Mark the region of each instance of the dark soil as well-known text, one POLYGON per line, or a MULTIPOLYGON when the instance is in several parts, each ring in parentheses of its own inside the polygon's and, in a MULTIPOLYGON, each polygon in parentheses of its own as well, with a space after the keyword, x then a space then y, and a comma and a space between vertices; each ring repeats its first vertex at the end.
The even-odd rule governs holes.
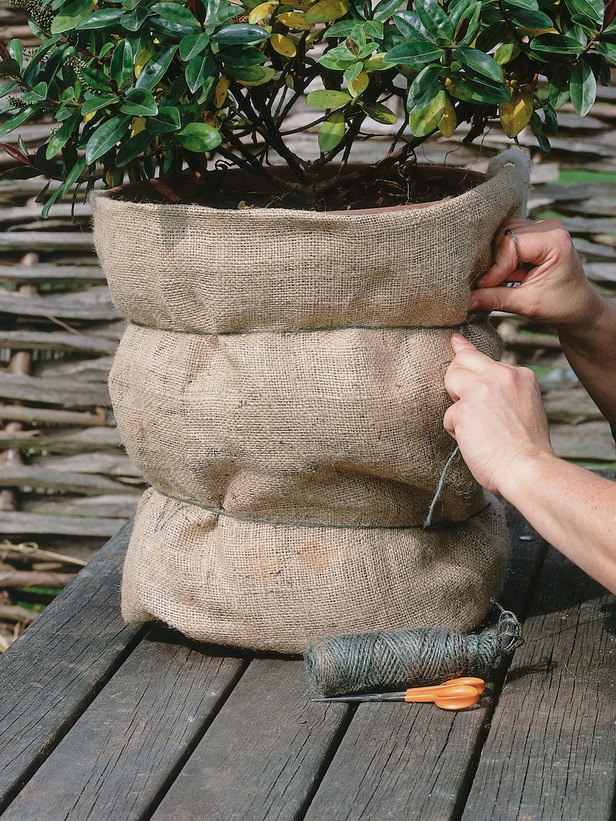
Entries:
MULTIPOLYGON (((482 175, 453 168, 443 168, 436 166, 413 166, 406 169, 394 169, 372 181, 361 174, 356 178, 357 167, 351 169, 350 175, 331 176, 332 185, 325 194, 306 188, 305 194, 281 190, 273 183, 235 170, 220 173, 215 171, 200 178, 187 174, 175 179, 156 180, 122 187, 113 196, 139 201, 194 204, 224 209, 269 208, 284 208, 317 211, 338 211, 371 209, 427 203, 455 197, 484 180, 482 175)), ((277 174, 284 175, 282 168, 277 174)))

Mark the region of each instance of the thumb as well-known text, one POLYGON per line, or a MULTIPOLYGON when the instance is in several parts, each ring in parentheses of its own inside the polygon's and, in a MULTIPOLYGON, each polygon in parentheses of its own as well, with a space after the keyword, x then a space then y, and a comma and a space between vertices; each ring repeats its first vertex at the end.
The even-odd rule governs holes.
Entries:
POLYGON ((499 310, 523 315, 530 316, 530 306, 523 286, 519 286, 514 288, 503 287, 485 288, 475 290, 471 292, 469 307, 469 311, 488 311, 499 310))
POLYGON ((455 354, 465 349, 473 350, 477 350, 476 346, 468 340, 461 334, 456 332, 451 336, 450 341, 451 346, 455 354))

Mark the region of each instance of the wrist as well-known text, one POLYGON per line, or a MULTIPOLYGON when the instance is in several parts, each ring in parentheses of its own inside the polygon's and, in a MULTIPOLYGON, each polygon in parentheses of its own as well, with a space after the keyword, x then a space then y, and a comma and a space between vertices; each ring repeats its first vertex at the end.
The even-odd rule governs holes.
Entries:
POLYGON ((605 324, 606 316, 610 309, 609 303, 598 294, 593 288, 589 286, 589 292, 583 308, 576 317, 566 324, 562 324, 557 328, 561 344, 565 347, 573 348, 583 354, 585 352, 591 353, 600 343, 601 329, 605 324))
POLYGON ((545 484, 546 477, 556 464, 560 461, 551 449, 528 451, 518 454, 510 464, 502 479, 497 485, 499 494, 523 513, 522 509, 529 500, 536 499, 537 495, 545 484))

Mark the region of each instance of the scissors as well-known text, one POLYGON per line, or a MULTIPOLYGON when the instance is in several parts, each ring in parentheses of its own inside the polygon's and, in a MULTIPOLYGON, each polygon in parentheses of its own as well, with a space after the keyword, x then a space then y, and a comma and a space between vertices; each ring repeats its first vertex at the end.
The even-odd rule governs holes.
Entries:
POLYGON ((458 710, 467 708, 477 703, 486 686, 483 679, 472 677, 452 679, 439 685, 412 688, 402 692, 392 692, 352 695, 324 698, 316 698, 311 700, 317 702, 341 702, 388 701, 423 702, 432 702, 442 709, 451 710, 458 710))

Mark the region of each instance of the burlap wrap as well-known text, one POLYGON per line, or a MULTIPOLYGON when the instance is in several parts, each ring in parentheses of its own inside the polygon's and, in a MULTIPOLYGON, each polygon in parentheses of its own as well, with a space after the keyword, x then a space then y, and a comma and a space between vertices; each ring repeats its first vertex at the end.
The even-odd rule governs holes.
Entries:
POLYGON ((196 206, 129 202, 105 195, 94 198, 95 242, 116 306, 131 321, 118 350, 109 382, 114 409, 127 452, 151 485, 140 502, 124 570, 122 608, 128 622, 159 619, 196 639, 285 652, 303 652, 308 639, 326 634, 445 623, 466 630, 480 621, 501 586, 509 546, 501 510, 489 503, 460 458, 453 460, 436 511, 440 529, 422 529, 444 465, 455 446, 441 424, 448 401, 442 379, 452 356, 448 341, 453 329, 460 328, 483 350, 496 357, 500 342, 485 322, 466 321, 471 282, 490 265, 492 236, 503 219, 523 213, 528 183, 528 164, 521 152, 509 151, 492 161, 486 181, 460 196, 425 208, 358 214, 259 209, 231 211, 196 206))

